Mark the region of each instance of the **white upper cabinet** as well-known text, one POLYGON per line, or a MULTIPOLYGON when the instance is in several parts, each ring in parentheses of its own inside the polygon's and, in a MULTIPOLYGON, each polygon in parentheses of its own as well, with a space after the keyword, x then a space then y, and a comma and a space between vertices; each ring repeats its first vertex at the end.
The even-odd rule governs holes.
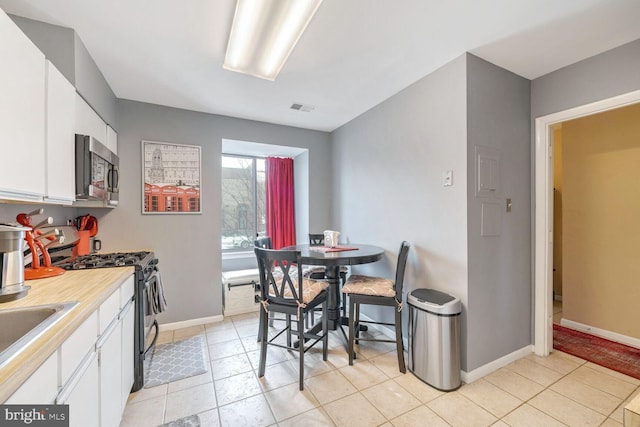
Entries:
POLYGON ((116 132, 111 126, 107 125, 107 133, 106 146, 115 154, 117 154, 117 140, 118 136, 116 132))
POLYGON ((45 201, 52 203, 71 204, 75 199, 75 157, 74 140, 76 91, 73 86, 48 59, 46 65, 47 82, 46 91, 46 188, 45 201))
POLYGON ((78 94, 76 94, 75 129, 75 133, 85 135, 89 135, 95 138, 100 142, 105 145, 107 144, 107 125, 86 101, 78 94))
POLYGON ((45 190, 45 56, 1 9, 0 11, 0 56, 2 63, 0 72, 0 199, 24 201, 42 201, 45 190))

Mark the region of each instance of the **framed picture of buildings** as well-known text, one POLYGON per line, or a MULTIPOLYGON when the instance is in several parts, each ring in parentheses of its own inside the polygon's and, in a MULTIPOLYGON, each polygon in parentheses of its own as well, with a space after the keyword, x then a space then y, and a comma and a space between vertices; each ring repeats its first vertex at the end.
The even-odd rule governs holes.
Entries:
POLYGON ((201 146, 195 146, 142 140, 142 170, 143 174, 142 203, 142 214, 201 214, 201 146))

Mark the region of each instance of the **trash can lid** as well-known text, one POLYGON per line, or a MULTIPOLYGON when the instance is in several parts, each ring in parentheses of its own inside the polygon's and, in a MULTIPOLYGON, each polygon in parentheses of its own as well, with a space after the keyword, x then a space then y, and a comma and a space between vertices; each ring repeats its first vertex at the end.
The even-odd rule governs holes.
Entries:
POLYGON ((409 304, 432 313, 442 315, 453 315, 460 314, 461 310, 461 303, 460 299, 446 293, 432 289, 420 288, 412 291, 407 298, 409 304))

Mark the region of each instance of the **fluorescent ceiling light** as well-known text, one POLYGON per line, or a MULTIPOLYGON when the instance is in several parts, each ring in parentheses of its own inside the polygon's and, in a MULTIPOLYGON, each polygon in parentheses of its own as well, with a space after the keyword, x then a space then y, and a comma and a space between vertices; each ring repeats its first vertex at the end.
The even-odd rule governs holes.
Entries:
POLYGON ((226 69, 270 80, 275 79, 316 11, 323 0, 237 0, 236 9, 223 66, 226 69))

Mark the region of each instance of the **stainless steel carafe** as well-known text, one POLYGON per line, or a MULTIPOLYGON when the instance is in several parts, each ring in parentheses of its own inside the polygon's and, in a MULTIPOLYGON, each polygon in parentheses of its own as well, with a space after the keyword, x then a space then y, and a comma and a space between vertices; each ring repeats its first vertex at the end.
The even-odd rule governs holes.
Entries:
POLYGON ((5 224, 0 224, 0 293, 5 293, 9 291, 13 288, 15 289, 23 287, 24 282, 24 264, 23 245, 25 236, 25 232, 28 228, 20 226, 5 224))

